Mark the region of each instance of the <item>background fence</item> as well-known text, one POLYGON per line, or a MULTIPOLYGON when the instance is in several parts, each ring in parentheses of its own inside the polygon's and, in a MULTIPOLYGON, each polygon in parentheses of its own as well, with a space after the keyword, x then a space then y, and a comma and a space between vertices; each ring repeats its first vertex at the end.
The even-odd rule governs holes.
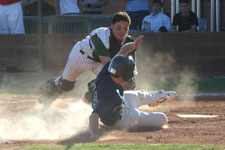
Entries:
MULTIPOLYGON (((225 65, 225 32, 203 32, 201 33, 156 33, 146 34, 140 51, 138 53, 138 65, 146 67, 152 65, 150 60, 154 60, 157 63, 161 63, 162 65, 166 65, 167 60, 173 58, 174 62, 172 70, 180 72, 178 71, 186 66, 200 73, 214 73, 218 71, 224 75, 225 65), (157 60, 156 57, 159 57, 155 54, 161 54, 165 54, 162 59, 157 60)), ((39 71, 40 67, 40 64, 43 64, 43 70, 45 71, 62 70, 67 60, 67 57, 73 45, 72 43, 83 39, 87 34, 43 34, 43 52, 39 53, 39 35, 35 34, 17 35, 0 35, 0 70, 5 71, 39 71)), ((134 38, 138 34, 133 34, 134 38)))

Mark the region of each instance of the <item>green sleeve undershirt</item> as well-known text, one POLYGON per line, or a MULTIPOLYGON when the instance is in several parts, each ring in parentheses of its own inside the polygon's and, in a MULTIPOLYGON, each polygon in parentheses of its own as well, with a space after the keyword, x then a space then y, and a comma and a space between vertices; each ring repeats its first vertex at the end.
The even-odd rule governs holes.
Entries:
POLYGON ((98 34, 96 34, 92 36, 91 39, 94 46, 94 51, 96 55, 101 56, 110 56, 108 49, 106 48, 102 41, 97 35, 98 34))

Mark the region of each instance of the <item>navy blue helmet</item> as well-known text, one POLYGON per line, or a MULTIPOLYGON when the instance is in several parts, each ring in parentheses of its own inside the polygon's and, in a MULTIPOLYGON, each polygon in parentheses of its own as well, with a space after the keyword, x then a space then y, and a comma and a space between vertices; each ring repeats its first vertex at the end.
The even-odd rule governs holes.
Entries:
POLYGON ((135 68, 135 64, 134 60, 130 57, 128 57, 123 55, 119 55, 117 56, 116 56, 111 60, 108 70, 113 76, 118 77, 122 77, 124 81, 128 81, 129 79, 133 78, 136 73, 137 75, 135 68))

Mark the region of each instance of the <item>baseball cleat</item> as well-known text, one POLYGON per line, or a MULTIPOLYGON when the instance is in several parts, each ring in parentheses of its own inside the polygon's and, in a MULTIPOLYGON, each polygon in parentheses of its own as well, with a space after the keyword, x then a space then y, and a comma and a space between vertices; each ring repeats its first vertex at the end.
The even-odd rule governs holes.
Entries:
POLYGON ((176 98, 176 92, 174 91, 159 91, 160 97, 162 97, 158 100, 157 101, 158 103, 169 102, 167 103, 174 101, 176 98))
POLYGON ((176 92, 174 91, 158 91, 159 97, 159 99, 152 103, 148 104, 150 107, 153 107, 161 103, 165 103, 163 102, 168 103, 169 103, 175 100, 177 96, 176 92))
POLYGON ((50 80, 46 81, 41 88, 41 95, 39 99, 38 100, 39 103, 44 105, 44 107, 49 107, 52 103, 55 100, 61 95, 59 94, 61 93, 57 92, 57 88, 54 82, 56 81, 53 79, 50 80))

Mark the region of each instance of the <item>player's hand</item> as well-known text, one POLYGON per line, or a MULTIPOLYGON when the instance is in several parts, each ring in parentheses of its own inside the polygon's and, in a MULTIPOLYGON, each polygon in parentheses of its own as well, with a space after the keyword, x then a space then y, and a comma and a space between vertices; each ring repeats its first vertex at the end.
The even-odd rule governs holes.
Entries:
POLYGON ((144 37, 144 35, 140 35, 140 37, 139 35, 135 41, 135 47, 138 48, 139 48, 141 44, 144 37))
POLYGON ((92 140, 96 140, 99 139, 100 135, 98 134, 91 134, 89 138, 92 140))

